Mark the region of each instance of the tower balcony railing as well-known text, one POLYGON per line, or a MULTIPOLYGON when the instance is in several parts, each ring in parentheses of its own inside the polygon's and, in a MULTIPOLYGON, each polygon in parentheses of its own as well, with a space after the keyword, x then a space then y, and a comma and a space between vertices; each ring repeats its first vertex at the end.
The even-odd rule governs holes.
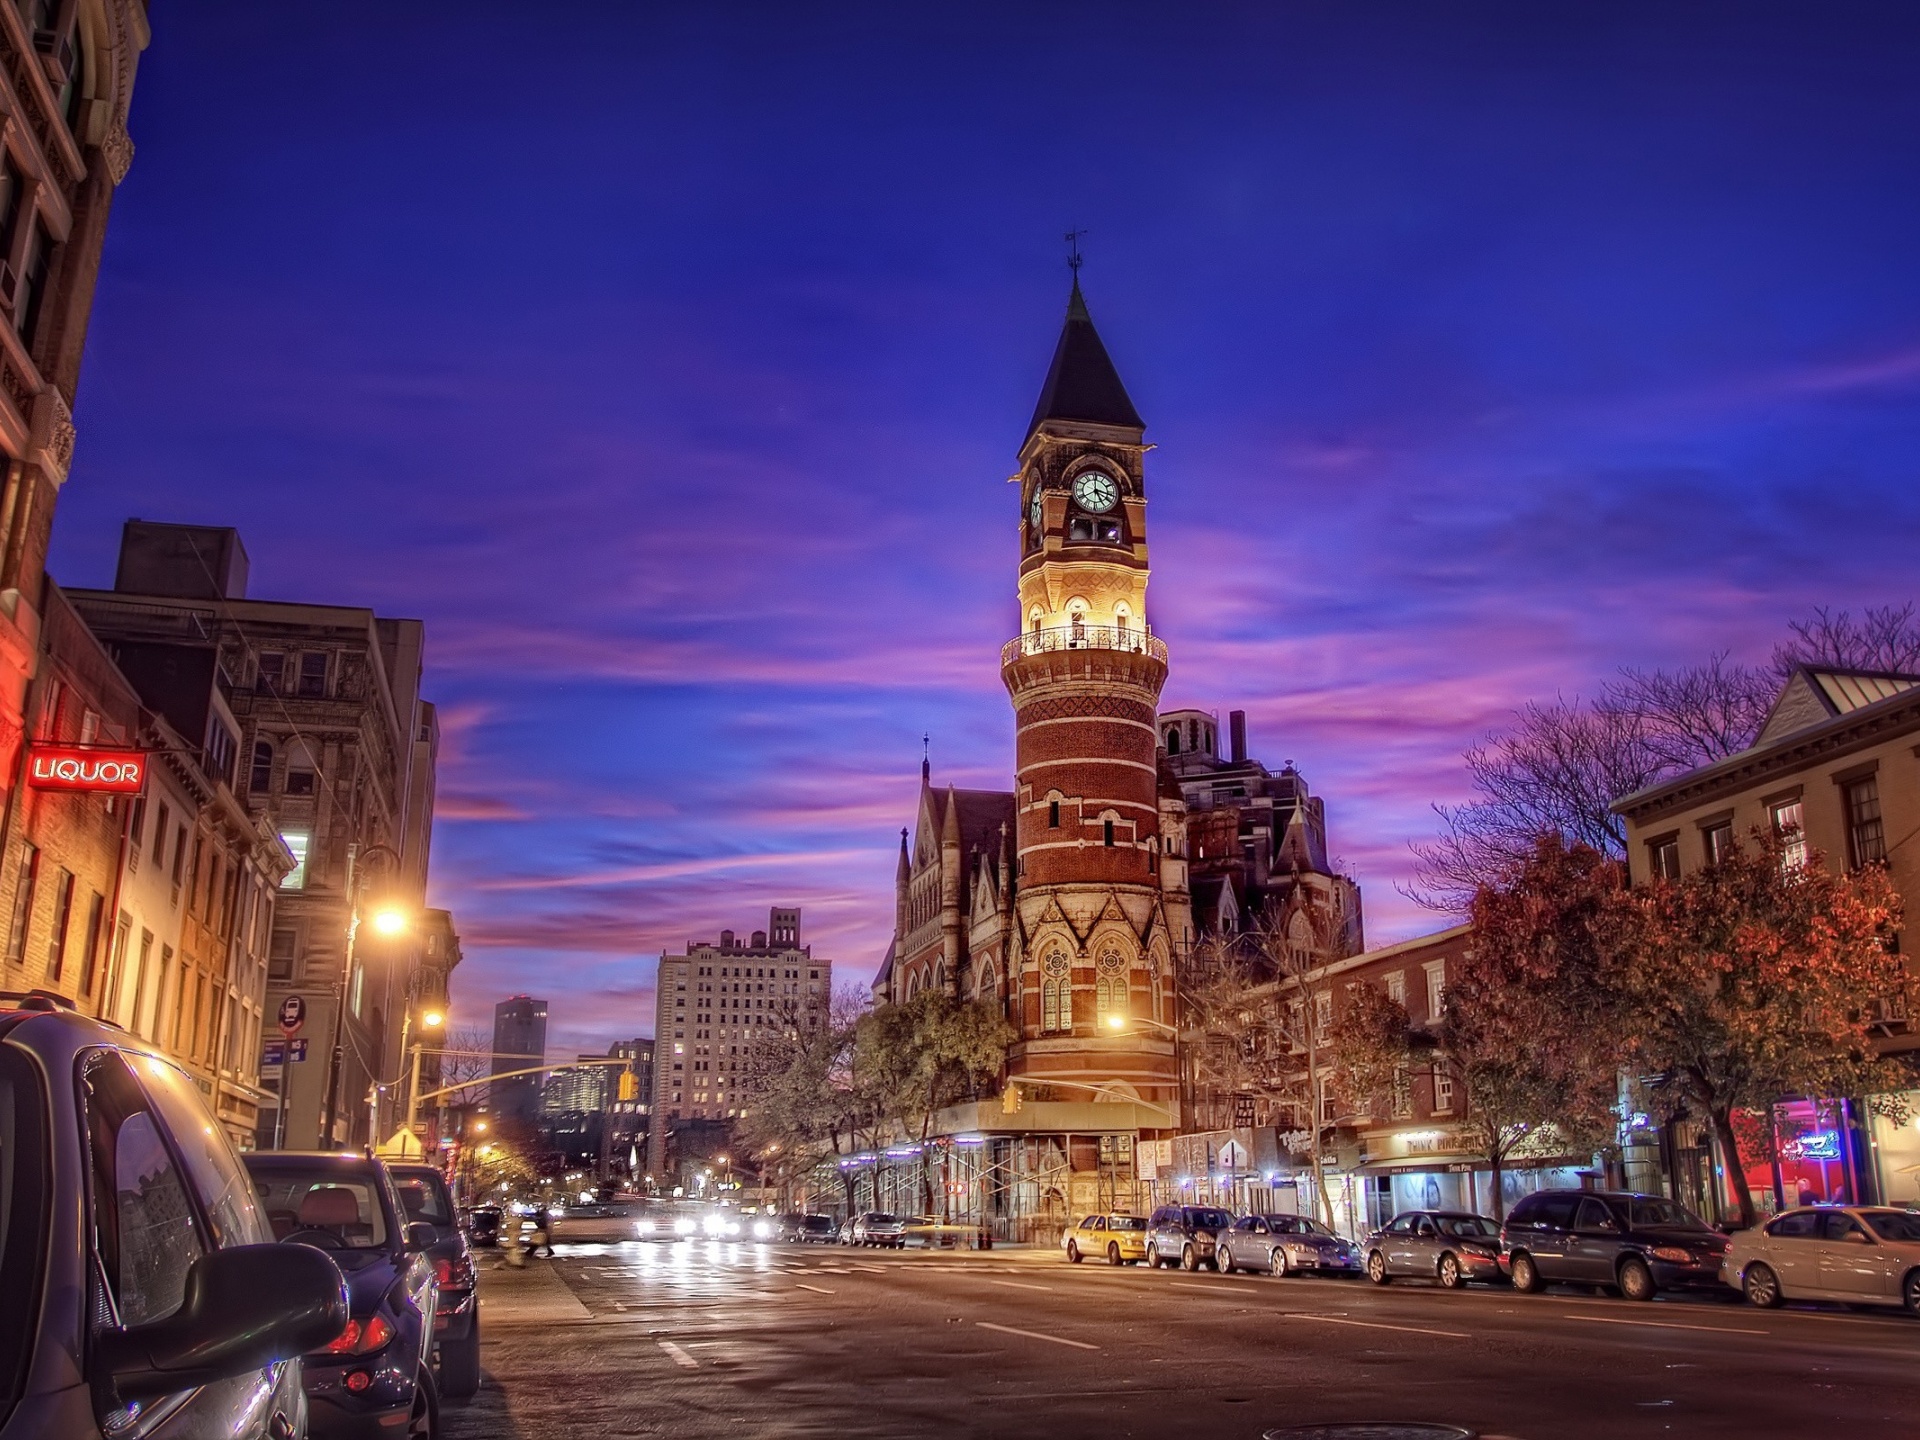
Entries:
POLYGON ((1165 644, 1140 627, 1073 624, 1029 630, 1009 641, 1003 647, 1001 662, 1004 666, 1023 656, 1078 650, 1120 652, 1149 656, 1164 664, 1169 656, 1165 644))

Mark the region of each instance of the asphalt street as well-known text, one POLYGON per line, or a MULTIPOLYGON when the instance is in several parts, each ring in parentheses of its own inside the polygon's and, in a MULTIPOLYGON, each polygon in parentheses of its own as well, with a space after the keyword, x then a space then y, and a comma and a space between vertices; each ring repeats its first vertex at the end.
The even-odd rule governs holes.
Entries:
POLYGON ((1920 1322, 1906 1316, 1798 1306, 1767 1313, 1734 1302, 1663 1298, 1646 1305, 1563 1288, 1537 1297, 1478 1287, 1460 1294, 1402 1280, 1383 1290, 1361 1281, 1196 1274, 1068 1263, 1057 1252, 873 1252, 840 1247, 622 1239, 623 1225, 560 1226, 558 1256, 509 1270, 494 1256, 481 1281, 485 1384, 474 1402, 445 1413, 448 1440, 598 1440, 619 1436, 1026 1436, 1257 1437, 1277 1427, 1370 1421, 1439 1422, 1514 1440, 1675 1436, 1912 1437, 1920 1432, 1920 1322))

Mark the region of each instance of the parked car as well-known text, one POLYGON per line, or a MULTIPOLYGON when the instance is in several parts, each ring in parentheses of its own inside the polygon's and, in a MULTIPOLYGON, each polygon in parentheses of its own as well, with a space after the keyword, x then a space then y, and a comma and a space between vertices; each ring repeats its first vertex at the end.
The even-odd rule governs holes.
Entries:
POLYGON ((1225 1210, 1207 1206, 1171 1205, 1158 1208, 1150 1218, 1144 1250, 1145 1261, 1150 1268, 1178 1265, 1189 1271, 1215 1265, 1214 1254, 1217 1236, 1231 1230, 1233 1217, 1225 1210))
POLYGON ((1549 1283, 1564 1282, 1615 1287, 1628 1299, 1645 1302, 1663 1288, 1721 1289, 1721 1263, 1729 1239, 1675 1201, 1663 1197, 1625 1192, 1542 1190, 1525 1197, 1510 1211, 1502 1232, 1501 1266, 1519 1292, 1536 1292, 1549 1283))
POLYGON ((472 1247, 497 1247, 500 1243, 503 1213, 498 1206, 469 1206, 462 1214, 462 1223, 472 1247))
POLYGON ((1787 1299, 1816 1299, 1868 1305, 1897 1306, 1920 1313, 1920 1213, 1893 1207, 1810 1207, 1788 1210, 1761 1227, 1734 1235, 1722 1262, 1722 1280, 1741 1291, 1751 1304, 1769 1309, 1787 1299))
POLYGON ((1376 1284, 1384 1285, 1401 1276, 1436 1279, 1443 1288, 1457 1289, 1473 1281, 1493 1283, 1502 1281, 1498 1222, 1470 1212, 1435 1210, 1405 1212, 1367 1238, 1361 1246, 1366 1274, 1376 1284))
POLYGON ((854 1220, 852 1228, 852 1243, 861 1246, 889 1248, 904 1248, 908 1222, 901 1217, 883 1212, 865 1212, 854 1220))
POLYGON ((434 1266, 438 1293, 434 1338, 439 1350, 439 1383, 442 1395, 464 1399, 476 1394, 480 1383, 480 1341, 475 1268, 465 1235, 457 1224, 451 1195, 443 1174, 434 1166, 395 1164, 388 1167, 407 1222, 432 1226, 436 1237, 425 1253, 434 1266))
POLYGON ((852 1245, 856 1243, 854 1237, 854 1230, 859 1217, 853 1215, 840 1223, 837 1233, 837 1242, 844 1245, 852 1245))
POLYGON ((1106 1260, 1111 1265, 1134 1264, 1146 1259, 1147 1218, 1118 1213, 1087 1216, 1075 1227, 1068 1230, 1062 1240, 1067 1260, 1076 1263, 1089 1256, 1106 1260))
POLYGON ((780 1216, 780 1239, 789 1243, 829 1243, 837 1238, 838 1226, 831 1216, 795 1213, 780 1216))
POLYGON ((309 1433, 300 1355, 333 1339, 349 1321, 344 1279, 327 1255, 275 1246, 239 1158, 192 1080, 161 1055, 119 1029, 79 1016, 57 996, 6 993, 0 1004, 0 1297, 0 1436, 7 1440, 90 1440, 137 1431, 146 1440, 286 1440, 309 1433))
POLYGON ((438 1433, 438 1391, 430 1362, 438 1286, 427 1252, 436 1237, 432 1225, 406 1223, 386 1165, 367 1154, 342 1152, 253 1152, 243 1157, 261 1207, 281 1243, 318 1248, 339 1266, 347 1280, 350 1319, 336 1339, 305 1357, 303 1378, 315 1437, 406 1436, 410 1440, 432 1440, 438 1433))
POLYGON ((1360 1252, 1352 1243, 1337 1236, 1317 1221, 1296 1214, 1249 1215, 1235 1222, 1216 1242, 1216 1268, 1223 1273, 1244 1269, 1264 1270, 1276 1276, 1304 1273, 1356 1275, 1360 1272, 1360 1252))

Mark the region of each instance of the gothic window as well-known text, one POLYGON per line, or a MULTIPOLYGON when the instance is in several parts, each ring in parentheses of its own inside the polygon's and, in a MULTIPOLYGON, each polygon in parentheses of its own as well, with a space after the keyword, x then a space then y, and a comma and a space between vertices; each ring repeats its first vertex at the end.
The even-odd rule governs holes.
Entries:
POLYGON ((1072 1024, 1070 965, 1065 953, 1055 950, 1047 955, 1042 964, 1042 1031, 1052 1033, 1070 1031, 1072 1024))
POLYGON ((1107 951, 1100 956, 1097 963, 1096 984, 1096 1011, 1097 1023, 1102 1029, 1122 1027, 1129 1013, 1128 980, 1125 963, 1119 952, 1107 951))
POLYGON ((1176 755, 1180 753, 1180 734, 1179 729, 1177 725, 1168 728, 1166 732, 1166 748, 1169 755, 1176 755))

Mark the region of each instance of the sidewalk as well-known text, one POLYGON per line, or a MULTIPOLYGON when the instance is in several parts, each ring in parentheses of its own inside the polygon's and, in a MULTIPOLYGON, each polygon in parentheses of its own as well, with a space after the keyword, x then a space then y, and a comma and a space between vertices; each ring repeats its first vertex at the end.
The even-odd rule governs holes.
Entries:
POLYGON ((539 1324, 592 1318, 590 1313, 553 1269, 550 1260, 531 1260, 521 1269, 501 1263, 480 1269, 478 1277, 478 1299, 484 1329, 501 1324, 539 1324))

